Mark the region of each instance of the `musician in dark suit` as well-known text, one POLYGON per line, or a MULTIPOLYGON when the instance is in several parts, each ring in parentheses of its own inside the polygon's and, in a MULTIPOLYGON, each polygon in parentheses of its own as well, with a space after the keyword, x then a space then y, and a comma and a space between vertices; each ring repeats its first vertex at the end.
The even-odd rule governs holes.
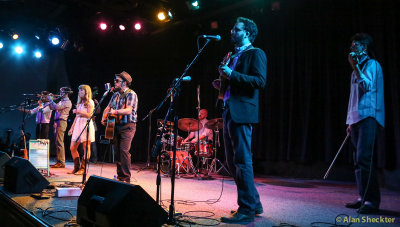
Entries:
MULTIPOLYGON (((255 215, 263 214, 263 210, 254 181, 251 146, 252 130, 252 123, 259 123, 259 93, 260 89, 264 88, 266 83, 266 66, 267 60, 264 51, 258 48, 253 47, 252 43, 257 35, 258 31, 256 24, 250 19, 239 17, 231 31, 231 37, 235 47, 235 52, 231 57, 229 64, 219 66, 219 70, 222 80, 226 79, 228 83, 227 89, 224 94, 224 103, 223 120, 224 126, 223 131, 226 157, 228 166, 237 186, 239 208, 229 216, 220 218, 222 222, 233 223, 253 220, 255 215)), ((218 87, 218 82, 213 82, 214 87, 218 87)))
POLYGON ((117 179, 123 182, 130 183, 131 171, 130 173, 131 161, 131 157, 130 150, 132 141, 136 131, 137 113, 138 98, 136 93, 128 87, 132 84, 132 77, 126 72, 125 71, 115 75, 114 84, 114 91, 116 91, 112 97, 108 105, 105 109, 103 115, 102 124, 106 126, 106 118, 103 116, 114 115, 116 119, 115 129, 113 141, 114 145, 114 150, 116 155, 117 173, 117 179))

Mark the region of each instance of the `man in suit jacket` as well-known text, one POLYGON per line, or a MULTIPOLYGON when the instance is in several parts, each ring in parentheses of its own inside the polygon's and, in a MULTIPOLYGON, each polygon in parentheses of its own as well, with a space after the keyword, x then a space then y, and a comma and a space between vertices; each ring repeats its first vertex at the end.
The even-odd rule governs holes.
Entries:
MULTIPOLYGON (((239 17, 231 31, 231 37, 235 47, 235 52, 231 57, 230 62, 226 65, 220 65, 219 70, 221 77, 226 78, 228 83, 226 91, 224 95, 224 104, 225 108, 223 114, 224 127, 223 131, 226 157, 228 166, 237 186, 239 208, 230 216, 220 218, 222 222, 231 223, 247 221, 252 221, 255 215, 263 214, 263 210, 254 181, 251 146, 252 130, 252 123, 259 123, 259 90, 265 87, 266 81, 266 66, 267 60, 264 51, 258 48, 253 47, 251 43, 253 42, 258 32, 256 24, 250 19, 239 17)), ((214 87, 218 87, 218 83, 214 82, 214 87)))

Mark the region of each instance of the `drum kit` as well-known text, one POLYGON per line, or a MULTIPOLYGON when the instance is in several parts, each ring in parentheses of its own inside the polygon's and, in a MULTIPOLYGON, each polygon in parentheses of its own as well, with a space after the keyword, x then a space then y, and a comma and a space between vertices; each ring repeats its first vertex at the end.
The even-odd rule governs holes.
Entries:
MULTIPOLYGON (((219 161, 216 157, 217 147, 220 147, 219 135, 219 131, 223 126, 221 118, 217 118, 208 121, 204 126, 205 127, 212 130, 215 134, 213 142, 204 140, 189 142, 183 142, 184 140, 181 136, 177 136, 176 143, 176 171, 178 175, 181 173, 196 173, 197 168, 194 164, 192 156, 198 157, 202 164, 203 170, 207 171, 207 174, 215 173, 219 171, 216 166, 219 161)), ((161 141, 163 145, 161 153, 161 171, 165 174, 170 174, 172 169, 172 162, 174 138, 173 127, 175 122, 167 122, 166 125, 167 129, 161 141)), ((196 119, 190 118, 183 118, 178 121, 178 129, 188 133, 202 129, 203 125, 199 123, 196 119)), ((159 127, 164 123, 162 119, 157 120, 159 127)))

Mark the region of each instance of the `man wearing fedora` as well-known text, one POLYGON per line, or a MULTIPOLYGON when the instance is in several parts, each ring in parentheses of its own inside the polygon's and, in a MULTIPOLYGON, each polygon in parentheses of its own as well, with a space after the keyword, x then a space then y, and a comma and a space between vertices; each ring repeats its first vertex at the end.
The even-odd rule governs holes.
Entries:
MULTIPOLYGON (((103 116, 114 115, 116 120, 116 124, 114 134, 114 149, 116 157, 117 171, 117 177, 119 181, 130 183, 131 171, 130 173, 131 159, 130 148, 136 130, 137 114, 137 107, 138 101, 137 94, 129 88, 132 82, 132 77, 126 72, 124 71, 119 74, 116 74, 114 80, 114 91, 116 91, 112 97, 108 105, 103 112, 103 116)), ((101 123, 106 126, 106 119, 104 116, 101 123)))

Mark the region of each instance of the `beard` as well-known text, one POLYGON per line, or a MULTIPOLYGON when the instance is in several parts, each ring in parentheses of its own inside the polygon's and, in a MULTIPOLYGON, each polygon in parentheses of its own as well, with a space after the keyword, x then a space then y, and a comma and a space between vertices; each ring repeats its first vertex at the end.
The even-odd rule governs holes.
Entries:
POLYGON ((231 38, 232 44, 236 45, 242 43, 242 42, 244 38, 243 34, 242 36, 239 36, 235 35, 237 36, 232 36, 231 38))

